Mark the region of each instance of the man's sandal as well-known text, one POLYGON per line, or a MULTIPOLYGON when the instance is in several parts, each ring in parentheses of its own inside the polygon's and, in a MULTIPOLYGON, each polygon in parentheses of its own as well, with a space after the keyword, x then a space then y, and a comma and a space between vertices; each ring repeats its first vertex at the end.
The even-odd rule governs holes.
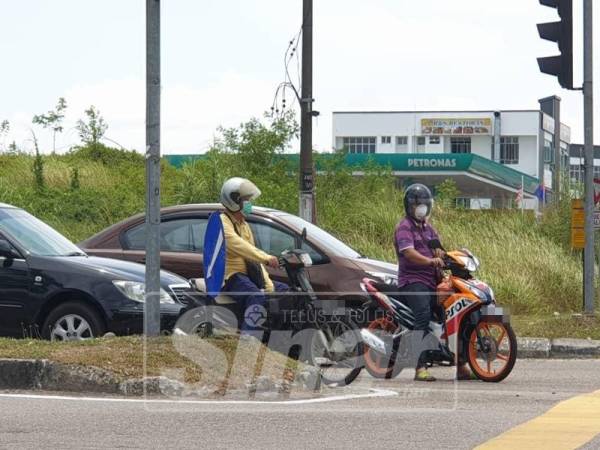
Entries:
POLYGON ((416 372, 414 379, 415 381, 419 381, 430 382, 436 381, 436 378, 432 375, 425 369, 416 372))

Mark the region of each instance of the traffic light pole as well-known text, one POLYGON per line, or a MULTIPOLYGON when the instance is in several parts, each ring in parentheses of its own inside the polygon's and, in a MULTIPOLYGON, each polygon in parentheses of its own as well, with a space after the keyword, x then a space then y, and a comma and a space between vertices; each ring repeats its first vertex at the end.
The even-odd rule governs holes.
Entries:
POLYGON ((144 328, 146 336, 158 336, 160 332, 160 191, 160 45, 160 0, 146 0, 146 258, 145 281, 144 328))
POLYGON ((313 44, 312 40, 313 24, 313 0, 303 0, 302 48, 302 75, 301 98, 301 131, 300 154, 300 199, 299 211, 301 217, 307 221, 313 223, 314 219, 313 215, 314 209, 314 177, 312 163, 312 145, 313 95, 312 91, 313 71, 313 44))
POLYGON ((593 217, 594 205, 593 162, 594 158, 593 151, 593 21, 592 0, 584 0, 583 19, 584 25, 583 29, 584 37, 584 78, 583 85, 584 107, 584 144, 585 166, 585 238, 584 261, 584 313, 589 314, 594 314, 594 230, 593 217))

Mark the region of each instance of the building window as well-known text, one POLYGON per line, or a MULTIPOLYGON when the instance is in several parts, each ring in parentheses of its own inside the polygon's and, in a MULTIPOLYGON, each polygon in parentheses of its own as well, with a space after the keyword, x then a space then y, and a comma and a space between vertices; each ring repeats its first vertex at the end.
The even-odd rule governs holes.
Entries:
POLYGON ((391 136, 381 136, 381 143, 384 144, 391 144, 391 136))
POLYGON ((424 136, 421 136, 417 137, 417 145, 422 146, 426 145, 425 144, 425 138, 424 136))
POLYGON ((594 179, 600 179, 600 166, 595 166, 594 165, 593 174, 594 179))
POLYGON ((553 163, 554 161, 554 148, 552 141, 545 139, 544 142, 544 162, 547 163, 553 163))
POLYGON ((376 137, 343 137, 343 146, 349 153, 356 154, 360 154, 375 153, 376 149, 376 137))
POLYGON ((451 137, 451 153, 460 154, 471 153, 471 137, 451 137))
POLYGON ((500 141, 500 164, 518 164, 519 160, 519 141, 518 137, 501 136, 500 141))
POLYGON ((438 136, 430 136, 429 139, 429 144, 440 144, 440 137, 438 136))
POLYGON ((577 164, 578 165, 570 165, 570 170, 569 172, 571 181, 575 183, 582 183, 583 181, 583 168, 582 166, 577 164))
POLYGON ((396 145, 407 145, 408 143, 408 137, 406 136, 397 136, 396 139, 396 145))

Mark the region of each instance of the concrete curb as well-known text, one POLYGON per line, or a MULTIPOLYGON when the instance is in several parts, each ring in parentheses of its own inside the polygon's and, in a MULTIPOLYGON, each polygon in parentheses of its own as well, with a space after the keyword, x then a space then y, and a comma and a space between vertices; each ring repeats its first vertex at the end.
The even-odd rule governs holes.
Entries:
POLYGON ((108 371, 93 367, 87 367, 57 363, 46 360, 34 360, 0 359, 0 389, 46 390, 51 391, 98 393, 105 394, 119 394, 129 396, 144 396, 144 384, 146 394, 155 395, 176 396, 181 394, 181 389, 178 382, 162 377, 154 377, 143 379, 136 379, 121 381, 108 371))
MULTIPOLYGON (((154 377, 121 381, 109 372, 98 368, 67 365, 46 360, 32 360, 0 359, 0 389, 41 390, 111 394, 139 397, 145 394, 175 397, 186 395, 185 388, 180 382, 164 377, 154 377)), ((519 358, 548 359, 600 359, 600 340, 592 340, 561 338, 554 339, 523 337, 517 339, 519 358)), ((305 389, 309 388, 310 380, 305 380, 302 373, 298 382, 305 389)), ((264 381, 256 385, 256 391, 270 390, 264 381)), ((210 394, 210 388, 205 386, 205 394, 210 394)))
POLYGON ((550 358, 563 359, 579 359, 600 358, 600 340, 573 339, 567 338, 558 338, 554 339, 540 338, 523 337, 517 338, 518 348, 518 358, 533 358, 546 359, 550 358))
MULTIPOLYGON (((141 397, 145 395, 169 397, 185 397, 190 396, 211 397, 219 390, 218 386, 193 386, 193 389, 178 381, 162 376, 137 379, 119 380, 113 373, 97 368, 62 364, 46 360, 0 359, 0 390, 37 390, 71 392, 80 392, 102 394, 117 394, 130 397, 141 397)), ((248 384, 245 389, 228 389, 228 395, 242 395, 254 392, 279 394, 287 392, 291 389, 305 390, 313 393, 314 388, 307 376, 306 371, 301 372, 298 383, 276 382, 267 377, 260 377, 252 384, 248 384)))

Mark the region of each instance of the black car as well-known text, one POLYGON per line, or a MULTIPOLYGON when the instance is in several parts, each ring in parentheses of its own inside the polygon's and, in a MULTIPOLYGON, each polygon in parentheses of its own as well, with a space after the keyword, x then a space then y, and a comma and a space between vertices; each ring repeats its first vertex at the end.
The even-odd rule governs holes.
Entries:
MULTIPOLYGON (((136 263, 90 256, 55 230, 22 209, 0 203, 0 335, 20 337, 41 337, 49 339, 66 340, 82 339, 100 336, 109 331, 119 334, 135 334, 143 331, 143 321, 145 266, 136 263)), ((193 289, 187 280, 165 271, 161 271, 161 329, 171 330, 188 298, 193 295, 193 289)))

